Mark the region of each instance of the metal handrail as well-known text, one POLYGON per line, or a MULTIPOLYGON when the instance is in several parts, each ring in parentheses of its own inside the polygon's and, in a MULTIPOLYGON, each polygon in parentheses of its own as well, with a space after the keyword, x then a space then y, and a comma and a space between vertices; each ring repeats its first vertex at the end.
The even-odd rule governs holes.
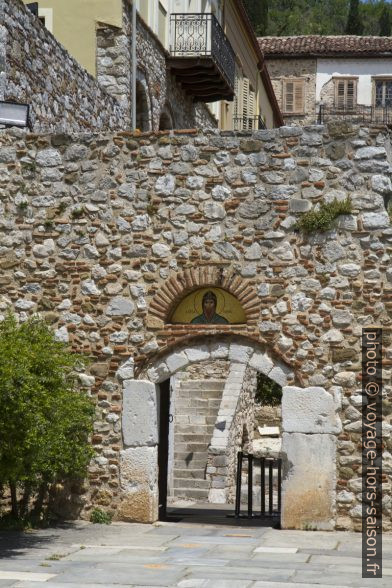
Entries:
POLYGON ((237 116, 233 117, 233 130, 241 131, 244 130, 257 130, 266 129, 265 123, 263 119, 260 115, 255 115, 257 116, 245 117, 237 116))
POLYGON ((235 68, 235 55, 230 43, 216 17, 212 13, 208 14, 194 13, 174 13, 170 15, 171 31, 170 54, 175 57, 195 57, 202 56, 211 57, 230 85, 234 88, 235 68))
POLYGON ((323 124, 327 121, 333 119, 347 119, 357 122, 381 124, 392 124, 392 108, 385 106, 384 107, 374 106, 356 105, 351 108, 343 107, 345 108, 338 107, 334 105, 330 106, 324 104, 320 104, 317 119, 317 124, 323 124))

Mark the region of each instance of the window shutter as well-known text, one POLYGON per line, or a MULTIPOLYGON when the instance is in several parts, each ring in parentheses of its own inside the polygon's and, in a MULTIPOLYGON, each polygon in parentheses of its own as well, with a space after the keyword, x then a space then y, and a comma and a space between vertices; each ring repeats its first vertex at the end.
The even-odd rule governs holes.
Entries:
POLYGON ((355 105, 356 100, 355 99, 355 84, 354 80, 347 80, 347 84, 346 91, 347 89, 346 96, 346 105, 347 109, 353 109, 355 105))
POLYGON ((298 81, 294 83, 294 112, 296 112, 300 113, 304 111, 304 85, 302 81, 298 81))
POLYGON ((344 109, 345 105, 345 80, 337 80, 336 85, 336 107, 339 109, 344 109))
POLYGON ((238 117, 240 108, 239 107, 239 93, 240 83, 239 77, 237 72, 236 71, 234 86, 234 117, 238 117))
POLYGON ((285 82, 284 95, 284 111, 287 112, 294 112, 294 82, 285 82))
POLYGON ((243 115, 244 119, 247 119, 249 115, 249 81, 245 76, 243 79, 243 115))
POLYGON ((255 92, 252 90, 250 90, 249 95, 249 106, 248 110, 249 114, 249 124, 248 126, 249 130, 253 130, 254 128, 255 105, 255 92))
POLYGON ((255 114, 255 92, 252 90, 250 90, 249 93, 248 112, 250 117, 253 117, 255 114))

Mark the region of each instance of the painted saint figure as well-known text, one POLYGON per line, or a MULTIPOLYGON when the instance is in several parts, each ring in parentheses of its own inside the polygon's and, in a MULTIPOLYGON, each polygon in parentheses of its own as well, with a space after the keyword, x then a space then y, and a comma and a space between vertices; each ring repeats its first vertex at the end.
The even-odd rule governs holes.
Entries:
POLYGON ((216 313, 217 302, 217 298, 214 292, 208 290, 204 295, 202 299, 202 307, 203 313, 195 317, 191 322, 191 324, 229 324, 229 321, 227 319, 216 313))

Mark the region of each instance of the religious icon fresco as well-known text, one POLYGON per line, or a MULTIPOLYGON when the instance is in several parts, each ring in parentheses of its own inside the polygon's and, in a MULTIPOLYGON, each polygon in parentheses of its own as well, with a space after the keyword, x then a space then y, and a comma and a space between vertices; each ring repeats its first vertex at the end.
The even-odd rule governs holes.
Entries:
POLYGON ((246 323, 246 317, 241 305, 233 295, 221 288, 209 287, 211 288, 201 288, 187 295, 178 305, 172 314, 170 322, 174 324, 196 324, 200 325, 217 324, 242 324, 246 323))

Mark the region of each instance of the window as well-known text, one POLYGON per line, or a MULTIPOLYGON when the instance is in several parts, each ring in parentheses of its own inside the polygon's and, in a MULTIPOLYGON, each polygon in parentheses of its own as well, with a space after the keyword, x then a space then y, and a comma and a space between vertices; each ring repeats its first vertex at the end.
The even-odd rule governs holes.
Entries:
POLYGON ((335 108, 342 110, 352 110, 356 107, 357 103, 357 78, 334 78, 335 94, 335 108))
POLYGON ((233 121, 235 130, 251 130, 257 128, 256 121, 256 95, 252 87, 248 78, 242 76, 242 72, 238 70, 236 72, 234 89, 235 97, 234 95, 233 121))
POLYGON ((243 106, 242 115, 244 120, 243 124, 243 128, 248 130, 252 130, 253 128, 255 113, 255 93, 248 79, 245 76, 243 79, 243 106))
POLYGON ((392 78, 388 79, 374 79, 374 106, 383 108, 388 107, 392 107, 392 78))
POLYGON ((304 79, 288 79, 283 81, 283 110, 285 113, 298 114, 304 114, 305 98, 305 83, 304 79))

